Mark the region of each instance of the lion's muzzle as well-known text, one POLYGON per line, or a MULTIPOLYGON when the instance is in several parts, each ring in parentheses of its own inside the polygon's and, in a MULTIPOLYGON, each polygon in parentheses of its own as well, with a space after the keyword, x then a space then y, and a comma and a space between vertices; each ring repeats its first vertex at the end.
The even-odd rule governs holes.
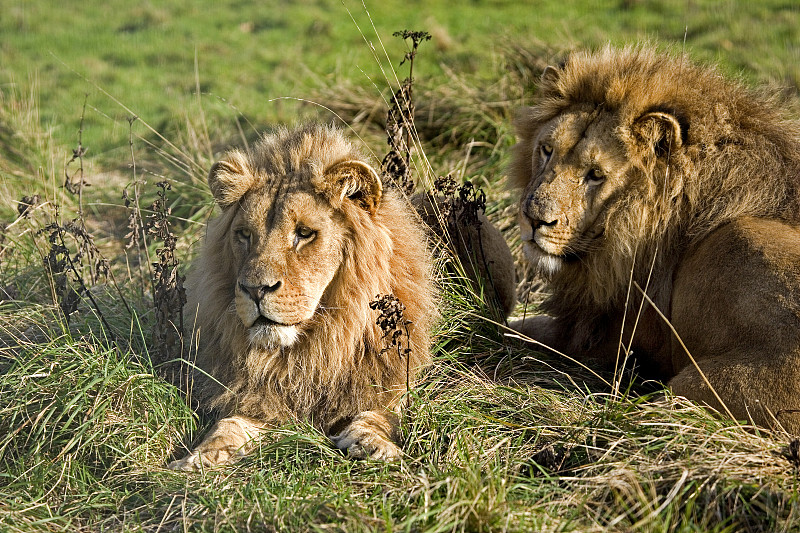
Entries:
POLYGON ((249 286, 239 281, 239 288, 253 300, 257 305, 268 294, 277 291, 283 283, 279 280, 269 283, 256 286, 249 286))
POLYGON ((248 338, 251 344, 267 348, 273 348, 279 346, 290 346, 298 340, 300 324, 309 318, 307 309, 316 307, 298 296, 291 286, 280 280, 269 279, 262 283, 249 283, 240 280, 237 284, 236 297, 236 311, 242 323, 248 331, 248 338))
POLYGON ((549 249, 553 246, 548 244, 548 237, 556 236, 563 232, 563 224, 560 224, 559 218, 549 213, 544 213, 542 209, 537 209, 535 205, 531 201, 526 201, 521 205, 519 218, 521 231, 521 238, 523 242, 535 243, 545 252, 559 255, 556 251, 549 249))
POLYGON ((288 326, 293 326, 302 320, 296 316, 294 312, 280 312, 281 305, 276 305, 277 301, 281 300, 283 296, 279 290, 284 285, 282 281, 278 280, 262 284, 252 285, 240 281, 237 287, 236 304, 237 312, 244 325, 249 328, 255 327, 288 326))
POLYGON ((535 195, 531 195, 521 202, 519 215, 520 237, 523 243, 523 250, 527 258, 539 271, 543 276, 548 277, 560 270, 563 265, 563 251, 560 236, 565 228, 563 222, 557 217, 543 213, 531 199, 535 195))

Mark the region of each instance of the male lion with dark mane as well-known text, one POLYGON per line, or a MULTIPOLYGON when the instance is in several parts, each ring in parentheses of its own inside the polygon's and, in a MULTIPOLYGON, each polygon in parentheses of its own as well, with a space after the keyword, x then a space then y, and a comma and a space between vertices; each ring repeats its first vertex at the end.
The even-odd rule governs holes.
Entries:
POLYGON ((643 371, 667 381, 675 393, 705 403, 738 418, 800 434, 800 125, 786 116, 774 101, 726 80, 713 69, 695 66, 684 56, 671 56, 645 47, 607 48, 594 53, 573 53, 561 67, 545 69, 534 105, 523 110, 517 121, 518 139, 510 175, 522 189, 519 220, 526 256, 549 281, 550 293, 542 307, 547 314, 514 323, 515 329, 556 350, 615 367, 631 352, 643 371))
POLYGON ((332 127, 313 125, 291 130, 284 129, 262 138, 251 152, 232 151, 212 166, 207 180, 222 213, 209 223, 205 244, 187 279, 189 298, 184 314, 195 321, 194 332, 199 344, 193 394, 202 406, 215 408, 223 416, 191 454, 168 465, 174 470, 192 470, 227 463, 248 452, 263 431, 294 418, 310 420, 352 456, 389 460, 399 458, 397 411, 408 383, 429 361, 430 327, 436 314, 429 256, 424 230, 410 204, 392 189, 384 189, 379 177, 342 133, 332 127), (376 295, 394 295, 405 307, 401 329, 409 335, 400 341, 405 355, 402 359, 396 350, 385 350, 387 341, 376 321, 379 313, 369 307, 376 295))

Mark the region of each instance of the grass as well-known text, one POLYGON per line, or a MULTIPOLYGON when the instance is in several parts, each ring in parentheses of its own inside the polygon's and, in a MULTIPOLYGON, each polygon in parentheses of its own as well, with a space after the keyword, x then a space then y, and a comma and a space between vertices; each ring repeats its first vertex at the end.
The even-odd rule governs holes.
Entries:
POLYGON ((359 2, 332 0, 295 0, 272 8, 237 0, 188 4, 175 0, 133 3, 117 0, 72 4, 33 0, 9 3, 0 24, 4 40, 0 48, 0 84, 25 88, 32 83, 37 87, 40 117, 64 146, 73 145, 85 94, 89 94, 85 136, 92 157, 110 161, 126 160, 128 151, 127 117, 134 114, 172 139, 183 128, 189 108, 201 97, 208 122, 237 122, 245 131, 271 121, 292 121, 299 106, 280 97, 309 98, 312 88, 336 77, 383 89, 387 85, 365 38, 377 48, 383 69, 389 68, 378 42, 392 42, 391 32, 404 28, 425 28, 435 36, 428 60, 419 64, 416 77, 442 83, 448 70, 484 78, 493 77, 497 49, 510 40, 540 41, 548 44, 595 45, 610 39, 618 43, 646 38, 681 44, 703 59, 721 60, 727 70, 798 87, 800 78, 797 9, 780 0, 717 3, 713 1, 603 0, 595 2, 540 2, 534 7, 476 0, 453 10, 447 3, 392 0, 368 5, 371 20, 359 2))
MULTIPOLYGON (((476 0, 465 5, 392 0, 368 6, 373 24, 359 3, 302 0, 268 8, 239 1, 69 4, 34 0, 4 6, 0 52, 0 302, 0 531, 274 531, 800 531, 799 457, 788 436, 745 428, 626 374, 621 393, 612 394, 601 376, 566 359, 541 355, 499 332, 477 291, 441 268, 444 313, 435 338, 436 362, 413 394, 403 429, 405 460, 395 466, 345 459, 321 433, 300 420, 272 433, 250 457, 221 471, 185 476, 163 468, 205 421, 153 367, 155 314, 150 269, 164 238, 137 228, 141 244, 130 247, 130 213, 152 217, 158 181, 168 180, 167 205, 181 269, 191 257, 212 208, 204 174, 225 145, 250 143, 259 129, 304 115, 330 121, 334 110, 378 157, 386 151, 382 125, 391 82, 405 49, 391 33, 405 28, 431 31, 415 63, 417 122, 423 148, 415 154, 418 179, 451 172, 488 190, 487 214, 502 228, 515 250, 514 193, 504 189, 504 170, 512 143, 511 114, 529 97, 541 68, 572 47, 650 39, 667 47, 684 47, 699 60, 719 62, 728 74, 784 87, 789 105, 798 110, 800 9, 784 2, 679 2, 652 0, 575 3, 544 1, 535 6, 476 0), (43 268, 53 224, 65 228, 83 207, 83 226, 114 274, 91 285, 67 319, 57 305, 64 295, 57 271, 43 268), (62 188, 65 165, 77 143, 84 99, 88 102, 81 134, 87 182, 82 201, 62 188), (40 201, 26 217, 19 216, 19 200, 38 193, 40 201), (329 110, 292 100, 274 100, 282 96, 319 102, 329 110), (122 205, 121 190, 128 190, 131 206, 122 205), (391 56, 384 59, 378 36, 391 56), (365 39, 379 51, 375 59, 365 39)), ((67 235, 69 254, 79 268, 66 277, 68 288, 89 277, 98 257, 79 256, 78 240, 67 235)))

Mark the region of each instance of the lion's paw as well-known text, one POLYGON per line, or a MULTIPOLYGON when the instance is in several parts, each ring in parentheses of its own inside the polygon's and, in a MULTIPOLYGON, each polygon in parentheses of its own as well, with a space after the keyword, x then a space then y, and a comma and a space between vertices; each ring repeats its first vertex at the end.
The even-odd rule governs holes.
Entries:
POLYGON ((358 459, 367 459, 380 460, 390 462, 398 460, 402 454, 400 448, 392 442, 384 439, 374 433, 367 431, 350 431, 346 430, 338 435, 331 437, 337 448, 347 452, 348 456, 358 459))
POLYGON ((245 455, 244 450, 231 447, 226 447, 214 449, 206 446, 204 450, 196 449, 181 459, 170 462, 167 466, 168 469, 179 471, 191 472, 211 469, 234 462, 245 455))
POLYGON ((166 467, 171 470, 189 472, 198 471, 203 469, 207 466, 202 464, 202 455, 196 452, 192 452, 183 458, 178 460, 172 461, 166 467))
POLYGON ((171 470, 176 470, 182 472, 198 472, 201 470, 206 470, 227 464, 235 461, 244 455, 241 452, 222 449, 224 450, 214 450, 211 452, 201 452, 196 450, 185 457, 171 462, 166 466, 171 470))
POLYGON ((342 432, 330 438, 338 449, 345 451, 351 457, 359 459, 370 459, 391 462, 399 460, 402 455, 402 451, 394 441, 398 439, 394 415, 388 415, 380 412, 368 411, 358 415, 342 432))
POLYGON ((235 462, 247 454, 253 447, 257 438, 264 430, 264 425, 256 419, 236 415, 219 420, 211 430, 206 438, 189 454, 183 458, 172 462, 166 466, 170 469, 180 471, 197 471, 213 468, 235 462))

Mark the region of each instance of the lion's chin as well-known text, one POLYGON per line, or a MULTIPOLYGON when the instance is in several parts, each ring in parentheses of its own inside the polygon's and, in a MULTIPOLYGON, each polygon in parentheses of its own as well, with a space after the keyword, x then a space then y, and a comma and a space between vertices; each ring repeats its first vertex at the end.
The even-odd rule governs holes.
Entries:
POLYGON ((559 272, 563 268, 565 261, 565 257, 550 254, 541 249, 536 243, 527 240, 523 245, 523 250, 526 257, 543 277, 547 278, 551 278, 559 272))
POLYGON ((255 322, 248 330, 248 337, 249 341, 252 346, 264 349, 272 349, 280 347, 289 347, 296 343, 299 337, 299 331, 297 325, 282 325, 267 320, 262 317, 255 322))

